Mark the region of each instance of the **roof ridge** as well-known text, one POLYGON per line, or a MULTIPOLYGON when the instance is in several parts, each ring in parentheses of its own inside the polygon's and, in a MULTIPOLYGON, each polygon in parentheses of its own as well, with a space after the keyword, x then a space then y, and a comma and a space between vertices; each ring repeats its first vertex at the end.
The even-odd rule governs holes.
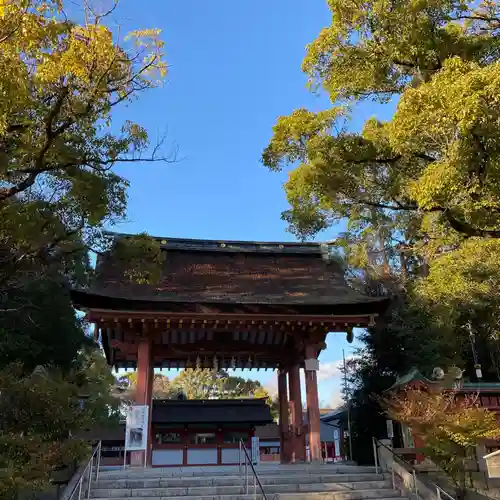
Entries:
MULTIPOLYGON (((164 249, 194 251, 249 252, 270 253, 310 253, 319 254, 325 251, 328 246, 332 246, 332 242, 310 242, 288 241, 264 241, 217 239, 183 238, 174 237, 152 236, 150 237, 159 242, 164 249)), ((105 234, 114 238, 127 238, 137 236, 137 234, 112 232, 107 231, 105 234)))

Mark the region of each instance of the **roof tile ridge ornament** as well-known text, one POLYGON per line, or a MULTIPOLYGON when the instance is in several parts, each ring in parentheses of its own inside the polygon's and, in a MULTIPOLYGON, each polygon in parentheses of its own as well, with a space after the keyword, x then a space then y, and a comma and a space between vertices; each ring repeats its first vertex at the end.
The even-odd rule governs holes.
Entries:
POLYGON ((323 242, 319 244, 320 248, 321 255, 324 261, 328 263, 337 262, 339 262, 339 260, 332 250, 334 246, 334 242, 323 242))

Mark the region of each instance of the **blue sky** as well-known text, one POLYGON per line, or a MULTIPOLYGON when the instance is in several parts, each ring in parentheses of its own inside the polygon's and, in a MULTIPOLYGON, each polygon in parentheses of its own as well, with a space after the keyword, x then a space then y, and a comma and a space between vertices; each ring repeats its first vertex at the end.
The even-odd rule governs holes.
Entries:
MULTIPOLYGON (((329 106, 328 97, 310 93, 306 88, 306 77, 300 70, 306 47, 331 20, 325 0, 215 0, 209 3, 198 0, 122 0, 121 7, 113 14, 122 34, 130 29, 162 28, 170 70, 164 86, 142 95, 138 101, 114 113, 114 123, 118 124, 126 118, 146 127, 153 138, 168 128, 168 140, 179 147, 180 162, 173 164, 145 164, 120 166, 117 171, 130 181, 128 222, 115 229, 124 232, 147 232, 156 236, 253 240, 295 240, 279 217, 287 205, 282 186, 288 173, 270 173, 260 164, 260 154, 270 139, 276 118, 302 106, 317 111, 329 106)), ((335 368, 342 357, 342 348, 350 355, 354 346, 346 343, 344 334, 329 334, 327 349, 321 354, 320 399, 325 406, 338 399, 340 376, 335 368)), ((350 126, 357 130, 369 116, 387 117, 388 109, 366 103, 356 109, 350 126)), ((270 372, 250 372, 249 376, 271 384, 276 376, 270 372)), ((335 228, 318 239, 330 239, 335 236, 335 228)))

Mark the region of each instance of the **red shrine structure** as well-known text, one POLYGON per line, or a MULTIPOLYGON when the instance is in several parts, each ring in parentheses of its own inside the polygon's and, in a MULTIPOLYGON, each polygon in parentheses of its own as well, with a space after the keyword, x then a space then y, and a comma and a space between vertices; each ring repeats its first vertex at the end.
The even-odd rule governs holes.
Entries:
MULTIPOLYGON (((448 391, 454 394, 457 401, 465 397, 473 398, 479 407, 485 408, 495 413, 498 421, 500 421, 500 382, 471 382, 466 380, 449 378, 445 380, 433 380, 424 376, 418 368, 414 367, 406 374, 398 378, 394 384, 384 392, 389 393, 396 393, 411 389, 433 392, 448 391)), ((423 462, 425 457, 422 452, 424 444, 421 438, 406 425, 399 422, 394 422, 393 452, 417 463, 423 462)), ((500 440, 492 439, 484 439, 476 452, 478 460, 487 454, 500 449, 500 440)))
MULTIPOLYGON (((97 258, 95 283, 88 289, 71 291, 75 308, 85 312, 88 320, 95 324, 95 338, 101 340, 109 364, 117 368, 137 369, 136 403, 151 406, 154 368, 277 369, 280 410, 280 458, 283 463, 306 461, 306 432, 309 436, 310 460, 321 461, 320 432, 320 417, 317 382, 318 356, 326 346, 328 332, 347 332, 348 340, 352 340, 352 328, 371 326, 386 308, 387 299, 361 295, 346 284, 342 267, 329 253, 327 246, 315 243, 270 243, 157 238, 164 254, 164 266, 161 279, 154 285, 131 283, 112 251, 97 258), (307 411, 307 426, 303 423, 300 369, 305 371, 307 411)), ((145 461, 151 465, 151 441, 145 461)), ((115 234, 115 239, 128 237, 115 234)))

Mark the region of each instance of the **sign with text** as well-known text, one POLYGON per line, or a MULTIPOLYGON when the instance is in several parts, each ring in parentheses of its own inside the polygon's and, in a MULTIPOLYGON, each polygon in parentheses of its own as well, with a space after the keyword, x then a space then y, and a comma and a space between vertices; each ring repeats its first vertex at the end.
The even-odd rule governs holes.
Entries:
POLYGON ((387 421, 386 419, 387 431, 387 436, 389 439, 393 439, 394 437, 394 432, 393 421, 389 419, 387 421))
POLYGON ((125 446, 126 451, 135 451, 146 450, 147 448, 149 413, 149 407, 146 405, 139 405, 135 406, 129 406, 126 411, 126 423, 125 446))
POLYGON ((254 465, 258 465, 260 461, 260 448, 259 437, 253 436, 251 442, 251 453, 252 461, 254 465))

